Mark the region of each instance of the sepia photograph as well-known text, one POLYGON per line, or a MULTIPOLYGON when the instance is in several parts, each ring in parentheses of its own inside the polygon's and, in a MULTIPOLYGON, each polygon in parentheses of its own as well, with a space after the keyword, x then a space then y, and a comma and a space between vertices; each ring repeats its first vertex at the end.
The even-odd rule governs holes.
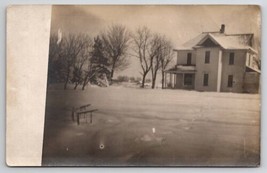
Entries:
POLYGON ((261 14, 260 7, 255 5, 52 5, 45 107, 45 116, 42 153, 42 166, 199 166, 258 167, 260 163, 260 98, 261 89, 260 85, 261 67, 261 14))

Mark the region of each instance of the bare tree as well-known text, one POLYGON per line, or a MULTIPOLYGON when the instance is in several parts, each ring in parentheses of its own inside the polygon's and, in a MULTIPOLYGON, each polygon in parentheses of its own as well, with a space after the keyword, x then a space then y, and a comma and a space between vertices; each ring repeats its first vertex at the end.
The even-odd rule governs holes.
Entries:
POLYGON ((155 87, 156 80, 157 74, 161 67, 161 58, 162 54, 161 50, 162 46, 162 39, 160 35, 155 33, 152 39, 151 46, 149 53, 152 64, 151 66, 152 82, 152 89, 156 88, 155 87))
POLYGON ((58 58, 59 52, 59 47, 57 43, 57 41, 58 39, 56 34, 52 34, 50 37, 49 50, 49 60, 52 59, 50 60, 54 60, 58 58))
POLYGON ((78 58, 81 51, 88 47, 88 45, 90 41, 89 37, 86 35, 78 34, 80 35, 74 35, 70 34, 64 41, 65 42, 64 47, 65 52, 64 53, 65 71, 65 78, 64 89, 66 89, 69 82, 71 78, 72 71, 73 71, 78 58))
POLYGON ((129 65, 128 60, 126 55, 129 44, 130 38, 130 34, 127 30, 126 27, 119 25, 112 25, 112 26, 108 28, 109 29, 101 34, 101 38, 103 41, 104 50, 109 57, 110 58, 111 70, 111 75, 110 77, 112 80, 114 73, 115 70, 122 70, 126 68, 129 65))
POLYGON ((47 85, 49 85, 49 84, 54 82, 56 79, 56 65, 55 65, 59 55, 59 51, 60 51, 58 46, 57 43, 57 36, 54 34, 53 33, 50 37, 49 51, 48 70, 48 78, 47 85))
POLYGON ((88 41, 88 45, 82 50, 81 51, 77 59, 77 62, 75 64, 73 74, 73 78, 72 82, 75 84, 74 89, 76 89, 78 85, 82 84, 83 80, 84 80, 83 75, 84 77, 84 66, 86 63, 88 64, 90 60, 90 54, 91 46, 90 41, 88 41))
POLYGON ((148 52, 151 45, 152 37, 151 31, 146 27, 142 27, 142 28, 137 29, 135 33, 132 35, 133 41, 133 48, 134 56, 138 58, 141 66, 142 72, 140 72, 142 76, 142 82, 141 87, 144 88, 145 80, 146 82, 146 77, 148 73, 151 69, 152 65, 152 60, 153 56, 151 57, 148 52))
POLYGON ((160 62, 161 66, 162 78, 162 90, 164 87, 164 83, 165 77, 164 72, 171 61, 172 61, 173 57, 173 47, 171 41, 170 41, 165 38, 163 38, 162 42, 161 55, 160 62))
POLYGON ((89 82, 94 76, 96 72, 93 72, 92 69, 92 65, 90 62, 87 67, 87 71, 86 69, 85 72, 82 86, 82 90, 84 90, 86 86, 89 82))
POLYGON ((154 89, 155 87, 157 75, 159 70, 161 70, 162 74, 162 89, 164 86, 164 71, 167 67, 170 62, 172 61, 173 57, 172 45, 171 41, 166 38, 165 36, 157 34, 156 33, 153 37, 150 50, 150 55, 152 63, 151 69, 152 79, 152 88, 154 89))
POLYGON ((50 37, 49 52, 49 59, 48 64, 49 62, 48 69, 48 79, 47 83, 49 86, 49 84, 62 81, 63 76, 62 72, 64 68, 64 62, 62 61, 62 57, 64 52, 63 47, 64 47, 64 43, 60 44, 58 44, 58 37, 56 34, 52 34, 50 37))

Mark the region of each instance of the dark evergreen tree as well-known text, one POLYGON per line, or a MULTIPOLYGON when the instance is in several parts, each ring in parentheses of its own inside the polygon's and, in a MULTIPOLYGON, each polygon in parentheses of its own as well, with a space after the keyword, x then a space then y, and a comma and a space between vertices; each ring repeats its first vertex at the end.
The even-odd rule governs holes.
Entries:
POLYGON ((82 89, 84 89, 86 85, 87 85, 89 81, 93 83, 97 84, 97 80, 100 78, 104 78, 102 77, 105 76, 110 80, 110 72, 109 65, 110 67, 109 60, 105 54, 104 51, 104 49, 102 41, 98 35, 94 40, 93 48, 90 54, 91 58, 90 59, 90 63, 88 66, 88 70, 86 71, 82 89))

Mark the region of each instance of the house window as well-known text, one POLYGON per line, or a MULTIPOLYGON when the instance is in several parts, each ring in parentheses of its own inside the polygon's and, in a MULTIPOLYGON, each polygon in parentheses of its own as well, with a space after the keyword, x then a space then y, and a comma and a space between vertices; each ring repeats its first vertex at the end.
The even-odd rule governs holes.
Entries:
POLYGON ((210 51, 206 51, 205 54, 205 64, 209 64, 210 62, 210 51))
POLYGON ((208 74, 204 74, 203 82, 203 86, 208 86, 209 75, 208 74))
POLYGON ((187 65, 191 65, 192 55, 192 53, 188 53, 187 56, 187 65))
POLYGON ((228 87, 233 87, 233 75, 228 75, 228 87))
POLYGON ((232 52, 231 51, 229 58, 229 65, 233 65, 234 64, 234 60, 235 54, 232 52))
POLYGON ((184 74, 184 85, 189 85, 189 86, 193 85, 193 74, 184 74))

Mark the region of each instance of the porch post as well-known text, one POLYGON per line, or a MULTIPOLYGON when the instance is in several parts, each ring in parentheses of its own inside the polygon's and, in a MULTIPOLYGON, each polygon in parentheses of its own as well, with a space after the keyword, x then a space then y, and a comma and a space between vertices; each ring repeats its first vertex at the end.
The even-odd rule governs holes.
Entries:
POLYGON ((167 88, 167 73, 163 74, 165 75, 164 80, 165 81, 164 84, 164 88, 167 88))
POLYGON ((172 89, 172 74, 170 72, 170 86, 172 89))
POLYGON ((173 87, 173 74, 171 72, 170 76, 170 80, 171 82, 170 83, 172 89, 173 87))
POLYGON ((175 80, 174 76, 175 76, 173 72, 172 76, 173 84, 172 88, 174 88, 175 84, 175 80))
POLYGON ((184 88, 184 73, 182 73, 182 85, 184 88))
POLYGON ((164 81, 162 78, 163 82, 163 89, 165 89, 166 79, 166 72, 163 73, 164 81))
POLYGON ((163 82, 162 89, 166 88, 165 87, 165 72, 163 72, 164 81, 162 78, 162 84, 163 82))
POLYGON ((174 74, 172 72, 172 88, 174 88, 174 74))
POLYGON ((222 71, 222 50, 219 50, 218 66, 217 83, 217 92, 220 92, 221 90, 221 85, 222 71))
POLYGON ((176 88, 176 81, 177 83, 176 78, 176 74, 174 72, 174 88, 176 88))

